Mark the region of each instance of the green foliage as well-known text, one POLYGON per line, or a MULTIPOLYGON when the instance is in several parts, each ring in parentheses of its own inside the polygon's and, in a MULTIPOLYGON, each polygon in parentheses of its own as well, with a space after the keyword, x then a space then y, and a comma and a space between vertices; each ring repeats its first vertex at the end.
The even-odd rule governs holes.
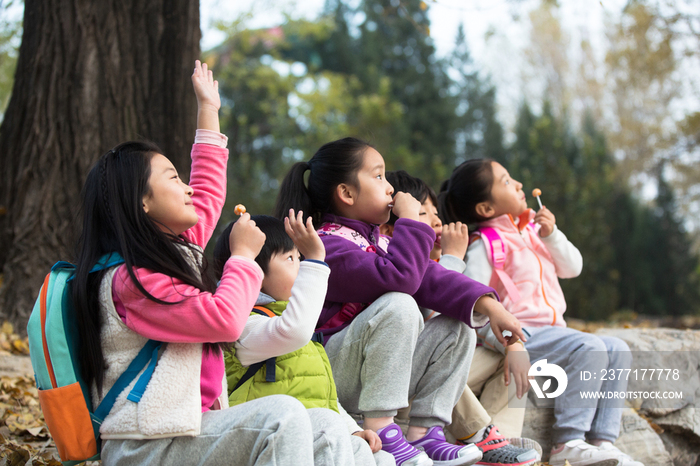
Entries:
MULTIPOLYGON (((538 186, 543 192, 542 201, 553 211, 562 230, 584 255, 584 267, 581 277, 562 281, 571 316, 587 319, 604 319, 621 309, 648 314, 698 313, 698 258, 690 253, 687 235, 673 213, 676 209, 674 196, 659 176, 659 198, 654 208, 641 204, 631 192, 590 112, 577 132, 573 130, 566 109, 545 102, 537 115, 524 104, 517 119, 514 144, 505 148, 503 130, 496 114, 496 89, 480 75, 471 58, 462 28, 459 32, 453 54, 443 60, 437 59, 429 34, 429 22, 419 0, 364 0, 355 9, 338 0, 327 0, 325 15, 316 21, 288 21, 280 27, 263 30, 247 30, 241 22, 227 26, 228 40, 206 57, 217 71, 222 97, 222 131, 230 137, 229 195, 222 221, 233 220, 232 206, 243 202, 251 213, 271 213, 280 182, 294 161, 308 160, 321 144, 350 134, 371 141, 383 155, 389 169, 403 169, 420 177, 436 188, 463 159, 488 156, 502 162, 516 178, 523 182, 527 192, 538 186)), ((688 141, 697 137, 700 118, 687 117, 685 131, 688 141)))
POLYGON ((6 2, 0 0, 0 121, 9 101, 14 80, 14 76, 22 31, 21 15, 15 14, 17 11, 21 11, 21 2, 15 2, 11 0, 6 2))
MULTIPOLYGON (((489 139, 501 147, 502 130, 495 120, 494 88, 485 89, 474 73, 464 85, 448 77, 449 62, 437 60, 429 34, 427 16, 418 1, 402 1, 397 8, 388 1, 366 0, 355 10, 340 2, 328 2, 326 15, 317 21, 289 20, 281 27, 264 30, 247 30, 238 22, 224 28, 230 37, 223 45, 210 52, 208 59, 217 69, 223 99, 222 130, 231 137, 229 204, 246 203, 250 212, 270 212, 279 182, 293 162, 308 159, 321 144, 337 138, 352 135, 368 140, 382 152, 389 169, 402 168, 425 176, 426 181, 435 185, 448 176, 460 151, 475 150, 483 144, 482 138, 473 137, 479 125, 484 127, 489 139), (351 23, 359 13, 367 19, 351 34, 351 23), (456 135, 468 133, 470 142, 457 149, 456 135), (488 116, 488 124, 482 125, 479 114, 488 116), (482 98, 478 111, 470 102, 482 98), (459 105, 467 111, 458 116, 459 105)), ((451 66, 473 66, 463 43, 464 52, 451 66)))
POLYGON ((549 105, 545 104, 541 115, 535 115, 524 104, 518 118, 516 142, 503 161, 513 176, 523 182, 527 193, 536 186, 542 190, 542 201, 556 216, 557 224, 583 255, 584 267, 581 275, 574 279, 561 281, 568 305, 567 315, 590 320, 603 320, 620 309, 632 310, 640 314, 673 315, 696 313, 700 310, 696 269, 698 265, 698 257, 690 253, 690 242, 681 224, 673 217, 674 203, 672 192, 661 178, 656 208, 641 205, 624 182, 618 178, 616 164, 606 147, 605 138, 595 126, 591 117, 585 118, 583 130, 579 137, 571 134, 564 123, 552 115, 549 105))

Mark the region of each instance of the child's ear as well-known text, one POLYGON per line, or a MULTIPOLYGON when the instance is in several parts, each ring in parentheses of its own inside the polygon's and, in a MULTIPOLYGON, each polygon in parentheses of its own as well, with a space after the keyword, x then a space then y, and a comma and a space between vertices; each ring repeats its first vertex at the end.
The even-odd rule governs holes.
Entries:
POLYGON ((495 210, 492 205, 488 202, 482 202, 477 204, 475 208, 476 212, 480 217, 487 218, 491 218, 495 214, 495 210))
POLYGON ((356 194, 354 188, 350 185, 344 183, 340 183, 336 188, 336 194, 339 201, 343 204, 350 206, 354 205, 356 194))
POLYGON ((393 236, 393 234, 394 226, 387 223, 380 225, 379 230, 380 228, 380 233, 387 236, 393 236))
POLYGON ((142 201, 144 212, 147 214, 149 210, 148 206, 148 202, 147 201, 146 196, 144 196, 142 201))

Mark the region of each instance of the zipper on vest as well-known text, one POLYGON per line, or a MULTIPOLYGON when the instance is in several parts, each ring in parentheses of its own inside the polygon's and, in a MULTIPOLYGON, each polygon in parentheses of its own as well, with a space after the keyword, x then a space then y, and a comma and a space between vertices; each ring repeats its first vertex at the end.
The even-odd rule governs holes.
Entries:
POLYGON ((537 259, 540 269, 540 278, 541 288, 544 300, 547 305, 552 309, 553 313, 553 319, 551 325, 553 326, 556 322, 557 318, 556 311, 552 305, 548 301, 545 293, 543 277, 543 267, 540 259, 538 255, 535 250, 530 247, 524 237, 522 230, 518 229, 521 237, 527 249, 531 251, 537 259))

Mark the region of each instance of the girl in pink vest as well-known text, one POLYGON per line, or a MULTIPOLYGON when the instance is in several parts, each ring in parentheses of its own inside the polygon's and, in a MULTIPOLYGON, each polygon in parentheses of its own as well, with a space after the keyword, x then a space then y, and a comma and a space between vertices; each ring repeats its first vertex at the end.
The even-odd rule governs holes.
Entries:
POLYGON ((567 328, 563 316, 567 304, 557 279, 578 277, 582 268, 582 255, 557 227, 555 216, 544 205, 536 214, 528 208, 521 183, 513 179, 502 165, 490 159, 472 159, 457 167, 450 178, 443 184, 439 198, 439 210, 445 222, 460 222, 479 225, 466 254, 466 275, 496 289, 504 305, 519 321, 529 336, 525 344, 532 361, 531 375, 543 374, 555 385, 550 376, 556 379, 556 390, 545 393, 544 377, 530 381, 537 397, 554 399, 555 419, 552 451, 548 462, 554 466, 563 466, 567 460, 571 466, 599 465, 644 466, 612 445, 619 435, 623 399, 582 399, 580 392, 625 392, 627 387, 627 380, 581 380, 583 371, 600 374, 605 370, 630 368, 632 359, 627 344, 618 338, 594 335, 567 328))

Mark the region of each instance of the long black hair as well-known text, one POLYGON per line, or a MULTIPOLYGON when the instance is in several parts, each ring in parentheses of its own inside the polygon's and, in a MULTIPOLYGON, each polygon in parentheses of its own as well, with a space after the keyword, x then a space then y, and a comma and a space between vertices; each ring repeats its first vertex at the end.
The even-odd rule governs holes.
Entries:
POLYGON ((100 340, 101 318, 99 300, 99 287, 104 273, 89 273, 100 257, 108 253, 117 252, 124 258, 127 271, 137 289, 148 299, 159 304, 175 304, 182 301, 165 300, 150 293, 144 288, 133 271, 134 267, 144 268, 167 275, 204 291, 215 292, 215 284, 206 271, 206 263, 200 249, 193 246, 181 236, 165 232, 144 212, 143 199, 150 191, 149 180, 153 155, 163 153, 155 144, 148 142, 125 142, 113 148, 102 156, 90 171, 82 191, 82 233, 76 247, 76 270, 72 285, 72 296, 78 320, 83 378, 88 385, 95 381, 99 392, 104 381, 105 363, 100 340), (183 247, 190 251, 192 256, 199 265, 192 265, 183 254, 183 247))
MULTIPOLYGON (((259 229, 264 233, 266 237, 265 242, 260 252, 255 259, 265 274, 267 274, 271 258, 274 254, 285 253, 291 251, 296 247, 293 241, 286 231, 282 220, 266 215, 255 215, 250 217, 259 229)), ((221 278, 226 261, 231 257, 229 236, 235 222, 230 222, 220 235, 216 242, 213 255, 214 256, 213 265, 214 274, 217 279, 221 278)))
POLYGON ((492 165, 494 161, 488 158, 467 160, 455 168, 450 178, 442 183, 438 197, 438 210, 443 223, 448 223, 460 221, 466 224, 471 225, 487 220, 476 212, 476 207, 479 203, 489 201, 494 180, 492 165))
POLYGON ((316 227, 320 226, 321 218, 324 214, 334 213, 335 208, 333 204, 334 192, 337 186, 344 183, 357 186, 357 174, 363 164, 365 151, 372 146, 367 142, 350 137, 323 144, 308 162, 299 162, 294 164, 283 180, 277 200, 274 216, 279 219, 286 217, 290 208, 296 211, 304 211, 304 219, 311 216, 316 227), (304 177, 307 170, 309 171, 308 186, 304 183, 304 177))

